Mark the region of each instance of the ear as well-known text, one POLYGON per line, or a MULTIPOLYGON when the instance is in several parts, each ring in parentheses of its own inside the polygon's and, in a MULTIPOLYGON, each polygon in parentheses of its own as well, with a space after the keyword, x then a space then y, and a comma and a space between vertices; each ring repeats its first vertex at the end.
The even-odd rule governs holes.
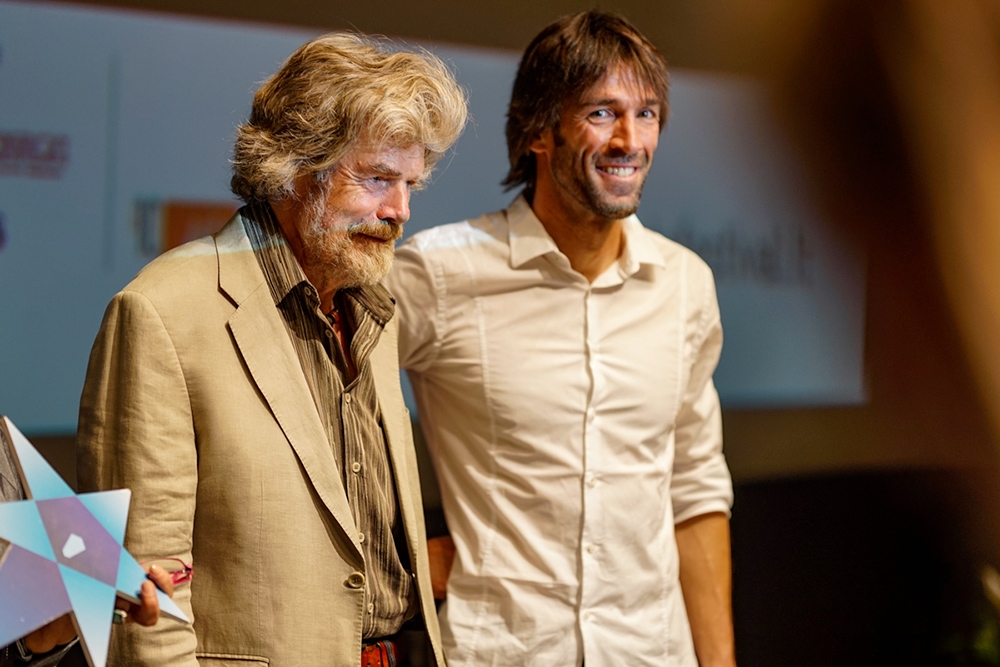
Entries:
POLYGON ((310 190, 313 186, 312 176, 308 174, 301 174, 293 179, 292 184, 293 192, 277 199, 268 200, 276 219, 288 238, 298 235, 298 222, 305 217, 304 208, 310 194, 310 190))
POLYGON ((313 174, 309 173, 301 173, 292 180, 294 196, 292 198, 298 202, 305 202, 312 195, 315 188, 315 182, 313 174))
POLYGON ((555 141, 553 129, 549 127, 536 136, 528 145, 529 150, 536 155, 537 158, 543 155, 550 156, 555 148, 555 141))

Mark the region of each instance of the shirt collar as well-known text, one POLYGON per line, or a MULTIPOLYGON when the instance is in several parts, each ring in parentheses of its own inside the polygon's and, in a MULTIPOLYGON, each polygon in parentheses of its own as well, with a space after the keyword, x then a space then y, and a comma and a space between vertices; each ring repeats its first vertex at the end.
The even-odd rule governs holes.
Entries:
POLYGON ((348 301, 354 303, 370 315, 380 327, 384 328, 395 312, 395 301, 387 289, 381 283, 359 287, 347 288, 340 290, 348 301))
POLYGON ((277 306, 297 287, 303 284, 310 286, 304 273, 275 217, 269 204, 256 202, 246 205, 243 214, 244 226, 265 277, 274 301, 277 306))
MULTIPOLYGON (((507 210, 507 217, 509 225, 509 242, 511 254, 511 267, 517 269, 534 258, 551 253, 563 254, 538 219, 522 194, 517 197, 507 210)), ((623 279, 637 273, 643 265, 665 267, 666 263, 662 255, 646 236, 644 227, 634 214, 623 220, 623 232, 625 240, 624 250, 618 261, 610 270, 616 266, 623 279)))
POLYGON ((507 217, 509 224, 509 242, 511 254, 511 267, 517 269, 534 258, 545 255, 551 252, 560 252, 555 243, 538 219, 522 194, 515 199, 507 210, 507 217))

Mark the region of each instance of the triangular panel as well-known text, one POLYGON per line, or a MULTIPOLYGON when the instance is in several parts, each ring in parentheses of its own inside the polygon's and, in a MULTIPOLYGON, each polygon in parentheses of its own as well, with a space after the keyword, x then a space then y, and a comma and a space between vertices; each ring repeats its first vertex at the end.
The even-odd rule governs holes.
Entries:
POLYGON ((120 543, 124 540, 131 494, 129 488, 110 491, 81 494, 77 496, 80 501, 105 528, 114 539, 120 543))
POLYGON ((60 565, 60 569, 73 609, 76 626, 91 667, 102 667, 106 664, 111 630, 110 620, 114 613, 116 592, 114 588, 82 574, 71 568, 60 565))
POLYGON ((26 495, 35 500, 59 498, 75 495, 73 491, 66 483, 7 417, 3 417, 4 422, 11 437, 14 453, 22 473, 22 481, 26 495))
POLYGON ((30 500, 0 503, 0 538, 51 560, 55 559, 50 540, 35 501, 30 500))
POLYGON ((0 562, 0 642, 0 646, 5 646, 70 611, 71 606, 56 563, 12 544, 0 562))

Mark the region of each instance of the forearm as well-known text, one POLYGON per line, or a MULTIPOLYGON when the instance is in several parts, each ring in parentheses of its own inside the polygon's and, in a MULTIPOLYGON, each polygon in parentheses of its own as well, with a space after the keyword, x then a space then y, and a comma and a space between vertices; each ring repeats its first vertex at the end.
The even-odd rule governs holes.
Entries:
POLYGON ((711 513, 692 518, 677 525, 675 530, 680 562, 680 582, 697 655, 702 667, 735 666, 735 656, 731 598, 731 562, 729 524, 728 517, 722 513, 711 513))

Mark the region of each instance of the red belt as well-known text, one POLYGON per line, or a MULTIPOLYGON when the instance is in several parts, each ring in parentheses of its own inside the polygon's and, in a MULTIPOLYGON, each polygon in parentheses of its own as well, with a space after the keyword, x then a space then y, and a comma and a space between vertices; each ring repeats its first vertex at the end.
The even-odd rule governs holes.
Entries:
POLYGON ((382 640, 371 644, 363 645, 361 653, 361 667, 396 667, 397 663, 397 650, 395 644, 392 640, 382 640))

